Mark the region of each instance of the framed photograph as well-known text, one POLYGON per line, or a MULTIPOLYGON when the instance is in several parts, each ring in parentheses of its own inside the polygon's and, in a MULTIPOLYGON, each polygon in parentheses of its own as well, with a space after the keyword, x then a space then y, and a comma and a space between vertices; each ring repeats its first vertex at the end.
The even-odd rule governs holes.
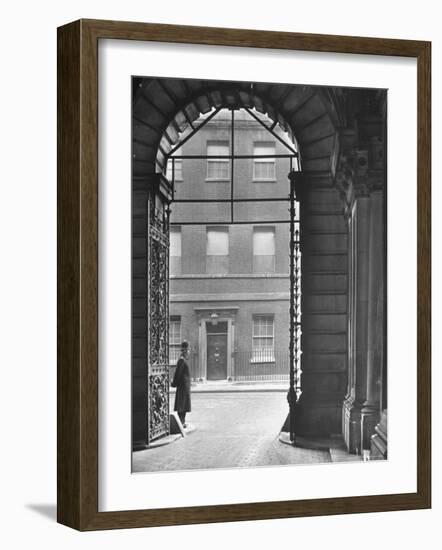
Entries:
POLYGON ((430 272, 431 46, 429 42, 90 20, 79 20, 58 29, 58 522, 80 530, 93 530, 427 508, 431 506, 430 272))

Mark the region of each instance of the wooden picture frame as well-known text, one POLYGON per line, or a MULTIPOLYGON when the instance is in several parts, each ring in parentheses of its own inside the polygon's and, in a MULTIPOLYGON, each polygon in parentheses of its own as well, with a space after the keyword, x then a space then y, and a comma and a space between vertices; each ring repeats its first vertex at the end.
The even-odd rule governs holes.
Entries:
POLYGON ((58 412, 58 522, 80 530, 90 530, 249 520, 427 508, 431 506, 431 403, 430 348, 431 283, 430 254, 431 86, 431 46, 430 42, 371 38, 228 29, 96 20, 80 20, 58 28, 58 412), (411 57, 417 60, 418 82, 418 173, 417 212, 418 216, 417 255, 418 272, 417 365, 417 491, 412 493, 220 505, 104 512, 98 512, 98 166, 98 43, 99 39, 149 41, 337 53, 411 57))

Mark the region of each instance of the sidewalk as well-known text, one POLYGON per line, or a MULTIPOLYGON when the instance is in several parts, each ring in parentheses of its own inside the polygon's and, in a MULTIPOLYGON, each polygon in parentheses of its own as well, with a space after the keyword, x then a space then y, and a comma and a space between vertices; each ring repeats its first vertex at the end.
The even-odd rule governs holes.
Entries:
MULTIPOLYGON (((170 445, 157 446, 135 452, 132 456, 133 472, 166 471, 177 471, 201 469, 207 470, 212 469, 248 468, 266 466, 284 466, 294 464, 328 463, 332 461, 328 451, 304 449, 281 444, 277 438, 288 408, 284 392, 260 392, 223 391, 218 393, 212 392, 197 392, 192 395, 192 411, 186 419, 187 425, 195 429, 184 437, 170 438, 170 445)), ((236 387, 237 385, 218 384, 218 386, 236 387)))
MULTIPOLYGON (((348 454, 342 436, 320 437, 297 437, 294 446, 289 440, 289 433, 280 431, 288 413, 288 404, 286 399, 287 387, 284 383, 264 383, 244 384, 223 382, 201 383, 192 387, 192 411, 186 420, 187 426, 183 433, 174 433, 151 444, 148 449, 138 449, 133 455, 133 472, 222 468, 248 467, 361 461, 363 457, 348 454)), ((173 409, 174 396, 172 393, 170 404, 173 409)))
MULTIPOLYGON (((192 382, 191 389, 191 393, 207 393, 252 392, 288 392, 289 386, 289 382, 241 382, 237 381, 229 382, 223 380, 219 381, 213 381, 197 383, 192 382)), ((171 394, 175 393, 175 388, 170 388, 170 392, 171 394)))

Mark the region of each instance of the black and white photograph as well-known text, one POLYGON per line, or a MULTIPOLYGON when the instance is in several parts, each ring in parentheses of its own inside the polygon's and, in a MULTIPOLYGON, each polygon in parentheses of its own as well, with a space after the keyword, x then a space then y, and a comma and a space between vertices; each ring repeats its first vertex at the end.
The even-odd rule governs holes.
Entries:
POLYGON ((132 473, 266 467, 388 460, 387 415, 387 89, 298 84, 188 79, 133 75, 132 80, 132 473))
POLYGON ((206 550, 267 549, 282 545, 325 550, 342 550, 343 545, 378 550, 432 550, 440 538, 442 514, 442 401, 436 391, 442 384, 441 261, 442 154, 442 36, 437 2, 396 3, 374 0, 361 6, 347 0, 304 2, 276 0, 267 5, 251 0, 217 4, 199 0, 158 2, 82 0, 59 2, 21 0, 4 4, 3 47, 1 203, 2 421, 2 548, 9 549, 79 550, 148 548, 206 550))

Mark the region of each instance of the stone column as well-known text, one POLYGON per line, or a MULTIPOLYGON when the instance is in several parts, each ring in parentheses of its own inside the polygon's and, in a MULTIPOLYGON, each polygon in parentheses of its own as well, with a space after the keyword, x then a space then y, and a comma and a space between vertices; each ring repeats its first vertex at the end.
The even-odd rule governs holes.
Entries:
POLYGON ((349 294, 353 303, 349 305, 349 330, 350 345, 349 354, 349 391, 343 406, 343 431, 349 452, 359 454, 361 450, 361 411, 366 400, 367 376, 368 326, 369 291, 369 257, 371 200, 366 184, 354 185, 354 203, 352 209, 352 233, 350 254, 352 265, 353 291, 349 294))
POLYGON ((348 242, 347 285, 347 320, 346 324, 347 330, 347 354, 346 358, 347 368, 347 389, 342 409, 342 433, 344 440, 349 448, 350 435, 349 433, 350 423, 347 419, 351 405, 351 390, 353 386, 353 328, 354 323, 352 323, 354 312, 355 280, 355 263, 354 244, 355 238, 353 208, 347 208, 345 214, 347 226, 348 242))
POLYGON ((370 236, 369 259, 368 331, 367 367, 366 390, 366 398, 361 411, 361 438, 363 451, 369 451, 371 439, 380 416, 380 401, 381 397, 383 348, 384 340, 384 283, 383 285, 385 256, 384 237, 384 213, 383 190, 375 190, 371 196, 370 236))

